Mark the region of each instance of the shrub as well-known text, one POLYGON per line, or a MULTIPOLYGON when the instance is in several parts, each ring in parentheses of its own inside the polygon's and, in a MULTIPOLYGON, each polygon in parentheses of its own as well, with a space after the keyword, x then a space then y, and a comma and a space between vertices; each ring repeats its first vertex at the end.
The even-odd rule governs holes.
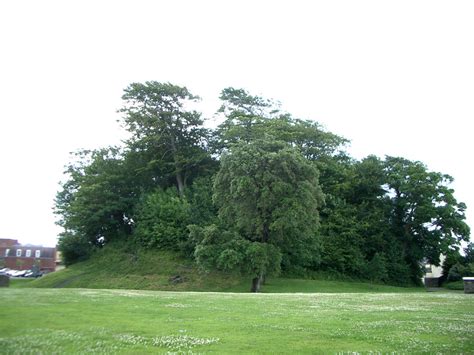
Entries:
POLYGON ((175 250, 182 250, 182 246, 186 241, 188 233, 187 229, 190 219, 190 212, 189 203, 184 199, 179 197, 176 189, 171 189, 163 190, 159 189, 144 196, 137 209, 137 223, 135 231, 135 237, 139 244, 146 247, 156 247, 160 249, 175 250))
POLYGON ((449 281, 447 282, 460 281, 464 277, 470 276, 474 276, 474 263, 466 264, 468 265, 463 265, 459 263, 456 263, 449 271, 447 280, 449 281))
POLYGON ((79 235, 65 232, 60 237, 58 243, 58 250, 61 252, 64 264, 67 266, 88 259, 92 252, 93 248, 91 244, 83 237, 79 235))

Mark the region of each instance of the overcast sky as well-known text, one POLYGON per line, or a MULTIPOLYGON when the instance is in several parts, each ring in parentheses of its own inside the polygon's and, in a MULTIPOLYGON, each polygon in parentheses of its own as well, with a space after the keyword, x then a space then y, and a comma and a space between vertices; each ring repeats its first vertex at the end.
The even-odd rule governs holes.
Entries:
POLYGON ((284 109, 302 118, 317 120, 331 131, 351 139, 350 153, 359 159, 369 154, 401 156, 425 162, 430 169, 453 175, 457 199, 468 204, 468 224, 474 225, 474 194, 472 172, 474 97, 474 1, 352 1, 124 1, 44 1, 0 1, 0 238, 14 238, 23 243, 35 243, 54 246, 59 232, 52 210, 54 197, 70 152, 82 148, 96 148, 119 143, 125 136, 118 123, 122 91, 131 82, 150 80, 166 81, 185 86, 203 98, 202 109, 209 117, 217 108, 219 91, 228 86, 241 87, 253 93, 281 101, 284 109))

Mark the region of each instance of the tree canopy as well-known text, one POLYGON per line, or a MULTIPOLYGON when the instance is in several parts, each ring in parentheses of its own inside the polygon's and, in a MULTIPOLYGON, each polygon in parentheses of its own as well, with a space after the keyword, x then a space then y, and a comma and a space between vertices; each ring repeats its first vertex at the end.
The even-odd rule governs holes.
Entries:
MULTIPOLYGON (((288 266, 309 266, 319 261, 319 245, 316 233, 319 221, 318 210, 324 202, 323 194, 319 186, 317 169, 313 164, 304 158, 298 150, 278 141, 258 140, 247 143, 241 143, 234 146, 222 157, 220 169, 215 178, 214 189, 214 200, 219 209, 219 216, 224 224, 233 226, 235 230, 247 240, 275 246, 282 254, 284 264, 288 266)), ((254 276, 263 278, 263 274, 254 276)))
POLYGON ((198 97, 191 94, 185 87, 181 87, 167 83, 162 83, 150 81, 143 84, 137 83, 130 84, 122 97, 124 105, 120 111, 124 114, 123 122, 127 130, 133 134, 128 144, 132 151, 136 153, 140 152, 146 156, 146 164, 144 168, 151 171, 153 179, 166 179, 174 178, 179 193, 182 197, 188 181, 199 167, 207 157, 203 146, 207 135, 207 130, 202 127, 203 121, 199 112, 189 109, 190 104, 197 101, 198 97))
POLYGON ((137 247, 172 250, 193 259, 203 270, 216 269, 247 274, 252 278, 252 290, 257 292, 266 276, 284 273, 303 276, 315 273, 327 273, 394 284, 415 284, 421 281, 423 261, 439 264, 440 253, 447 255, 450 265, 456 265, 458 257, 453 255, 469 237, 470 231, 465 221, 466 204, 456 201, 451 185, 453 178, 443 173, 430 171, 423 163, 399 157, 367 157, 361 160, 354 159, 345 150, 348 140, 323 128, 319 123, 295 117, 282 110, 280 103, 250 94, 245 89, 227 88, 221 92, 220 125, 212 129, 205 128, 201 113, 197 111, 198 98, 186 88, 168 83, 150 82, 130 84, 123 94, 122 123, 131 135, 121 148, 105 147, 92 151, 77 151, 75 160, 68 165, 65 173, 67 177, 56 197, 56 212, 63 230, 58 243, 68 265, 85 259, 96 249, 117 239, 137 247))

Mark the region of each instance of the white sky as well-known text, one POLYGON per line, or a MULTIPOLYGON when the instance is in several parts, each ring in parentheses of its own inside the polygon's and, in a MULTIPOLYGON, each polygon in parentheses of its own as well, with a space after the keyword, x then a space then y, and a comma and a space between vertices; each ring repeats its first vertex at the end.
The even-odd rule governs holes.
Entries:
POLYGON ((124 134, 118 123, 122 91, 131 82, 148 80, 167 81, 187 87, 203 98, 204 111, 211 113, 217 109, 219 91, 227 86, 242 87, 253 93, 280 100, 286 110, 298 116, 319 121, 332 131, 353 140, 349 153, 358 158, 371 154, 401 156, 426 163, 430 169, 450 174, 456 179, 454 186, 457 199, 468 203, 468 224, 474 225, 474 190, 472 186, 474 95, 474 1, 351 1, 122 1, 44 1, 1 1, 0 9, 0 238, 16 238, 21 242, 55 245, 58 231, 52 211, 53 200, 71 151, 81 148, 96 148, 119 143, 124 134))

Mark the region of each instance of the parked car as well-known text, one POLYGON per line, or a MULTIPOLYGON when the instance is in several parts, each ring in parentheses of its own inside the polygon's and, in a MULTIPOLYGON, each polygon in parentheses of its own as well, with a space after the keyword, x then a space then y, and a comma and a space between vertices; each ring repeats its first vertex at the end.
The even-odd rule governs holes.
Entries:
POLYGON ((33 278, 41 277, 43 274, 42 272, 33 270, 27 270, 26 275, 25 273, 24 277, 28 277, 33 278))
POLYGON ((14 275, 17 271, 18 270, 13 270, 11 269, 6 272, 4 273, 7 275, 11 277, 15 276, 14 275))
POLYGON ((27 272, 27 270, 18 270, 20 271, 15 271, 12 275, 12 277, 24 277, 27 272))

